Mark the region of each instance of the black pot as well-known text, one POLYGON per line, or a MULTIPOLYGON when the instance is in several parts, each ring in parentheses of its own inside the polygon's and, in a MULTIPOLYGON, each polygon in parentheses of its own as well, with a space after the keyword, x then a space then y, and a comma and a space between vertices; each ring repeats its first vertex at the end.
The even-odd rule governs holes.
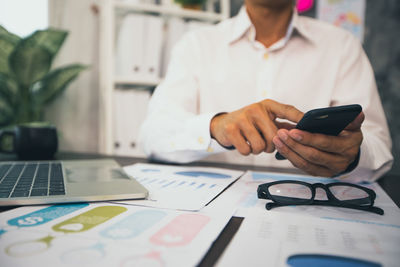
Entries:
POLYGON ((5 139, 8 138, 12 139, 12 144, 11 148, 7 149, 3 148, 0 144, 0 151, 0 152, 11 153, 16 153, 19 159, 28 160, 43 160, 52 159, 58 148, 58 144, 57 131, 54 126, 41 126, 31 125, 20 125, 16 126, 12 129, 0 130, 0 143, 3 144, 5 139))

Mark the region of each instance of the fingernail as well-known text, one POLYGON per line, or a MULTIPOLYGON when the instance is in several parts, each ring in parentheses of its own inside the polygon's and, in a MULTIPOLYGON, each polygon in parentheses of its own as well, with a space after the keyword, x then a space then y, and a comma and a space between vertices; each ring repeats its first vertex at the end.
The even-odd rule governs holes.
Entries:
POLYGON ((282 131, 278 131, 278 135, 280 138, 281 139, 284 141, 286 141, 288 138, 288 134, 287 136, 286 132, 282 131))
POLYGON ((294 139, 298 141, 300 141, 304 138, 303 137, 301 134, 295 132, 289 132, 289 135, 294 139))

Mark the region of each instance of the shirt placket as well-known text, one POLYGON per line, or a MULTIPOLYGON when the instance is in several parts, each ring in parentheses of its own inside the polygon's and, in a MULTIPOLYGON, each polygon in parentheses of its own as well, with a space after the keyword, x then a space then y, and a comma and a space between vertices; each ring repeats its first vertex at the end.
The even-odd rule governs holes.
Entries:
POLYGON ((256 82, 257 102, 265 99, 270 98, 272 79, 272 62, 271 51, 260 43, 256 41, 253 41, 253 45, 257 52, 257 57, 256 82))
POLYGON ((259 57, 259 62, 257 70, 258 71, 257 76, 257 90, 258 94, 257 96, 259 101, 266 99, 273 99, 274 88, 272 88, 274 76, 274 64, 275 54, 282 48, 286 45, 288 38, 289 37, 282 39, 268 48, 264 47, 260 42, 254 41, 254 47, 258 50, 259 54, 258 59, 259 57))
POLYGON ((257 94, 256 96, 256 101, 261 101, 265 99, 270 98, 271 91, 272 77, 272 63, 271 52, 269 48, 267 48, 261 43, 255 40, 256 35, 254 26, 252 26, 247 33, 247 37, 249 41, 253 47, 256 51, 257 56, 256 63, 257 66, 256 71, 256 90, 257 94))
POLYGON ((269 50, 264 48, 260 53, 259 57, 260 62, 257 77, 257 88, 258 96, 259 100, 263 100, 269 98, 271 98, 271 94, 272 88, 271 89, 272 79, 272 58, 271 54, 269 50))

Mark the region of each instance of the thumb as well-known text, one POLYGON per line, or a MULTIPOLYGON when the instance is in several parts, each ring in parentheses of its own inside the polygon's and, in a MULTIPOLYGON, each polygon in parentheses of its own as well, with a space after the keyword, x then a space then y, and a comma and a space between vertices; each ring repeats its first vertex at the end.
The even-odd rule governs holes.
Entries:
POLYGON ((365 118, 365 116, 363 112, 362 112, 344 129, 346 130, 353 131, 358 130, 360 129, 363 122, 365 118))

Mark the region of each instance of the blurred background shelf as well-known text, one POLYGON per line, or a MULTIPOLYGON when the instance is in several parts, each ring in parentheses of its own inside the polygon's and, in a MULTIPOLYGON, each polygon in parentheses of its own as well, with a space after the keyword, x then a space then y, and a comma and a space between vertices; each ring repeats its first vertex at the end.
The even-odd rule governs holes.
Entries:
MULTIPOLYGON (((183 33, 196 27, 200 27, 204 24, 211 24, 216 23, 230 16, 230 0, 209 0, 202 6, 202 10, 186 9, 172 2, 167 4, 146 3, 127 0, 100 0, 99 5, 99 72, 104 74, 99 77, 99 137, 98 149, 100 153, 109 154, 115 154, 127 156, 144 156, 136 146, 139 127, 145 116, 149 99, 153 90, 163 78, 169 58, 170 50, 183 33), (137 23, 142 16, 147 16, 148 21, 144 22, 145 27, 153 27, 158 24, 158 29, 145 29, 143 34, 163 35, 153 41, 142 40, 145 46, 145 53, 156 54, 161 51, 161 60, 154 60, 161 63, 156 66, 139 66, 140 63, 125 64, 126 58, 136 58, 142 54, 134 52, 140 40, 131 41, 130 31, 126 30, 126 19, 137 23), (127 121, 118 117, 128 112, 123 112, 124 107, 118 107, 121 101, 125 103, 126 108, 132 116, 127 121), (125 99, 124 94, 130 101, 131 105, 124 100, 117 99, 125 99), (169 38, 170 33, 174 38, 173 43, 169 38), (129 90, 142 91, 139 93, 129 92, 129 90), (131 145, 123 149, 124 143, 131 145), (177 33, 179 27, 182 32, 177 33), (129 137, 130 140, 121 140, 129 137), (128 135, 123 132, 130 131, 128 135), (159 43, 159 47, 153 45, 159 43), (126 126, 117 125, 121 123, 126 126), (120 50, 125 49, 126 53, 120 50), (126 44, 131 42, 131 46, 126 44), (152 44, 152 48, 147 47, 152 44)), ((136 34, 141 37, 142 32, 136 34)))
POLYGON ((216 23, 231 16, 231 0, 208 0, 201 6, 202 10, 185 9, 170 0, 108 0, 82 0, 78 1, 58 0, 49 2, 49 26, 69 31, 68 38, 55 62, 54 67, 72 62, 80 62, 91 67, 65 92, 63 97, 51 104, 46 115, 47 119, 55 124, 62 134, 60 141, 60 149, 79 152, 89 152, 113 155, 134 156, 144 156, 136 144, 140 125, 146 115, 148 103, 153 91, 164 77, 172 48, 186 31, 216 23), (151 57, 157 55, 145 64, 143 58, 151 57), (139 21, 140 26, 135 25, 139 21))
POLYGON ((228 13, 225 14, 208 11, 195 10, 191 10, 180 7, 159 5, 158 4, 138 3, 132 3, 121 1, 115 1, 114 6, 117 12, 122 13, 137 12, 146 13, 150 13, 164 15, 180 17, 189 19, 193 19, 213 22, 217 22, 227 17, 228 13))
POLYGON ((114 82, 115 86, 133 86, 152 87, 156 87, 161 81, 161 79, 136 79, 129 77, 117 76, 114 78, 114 82))

